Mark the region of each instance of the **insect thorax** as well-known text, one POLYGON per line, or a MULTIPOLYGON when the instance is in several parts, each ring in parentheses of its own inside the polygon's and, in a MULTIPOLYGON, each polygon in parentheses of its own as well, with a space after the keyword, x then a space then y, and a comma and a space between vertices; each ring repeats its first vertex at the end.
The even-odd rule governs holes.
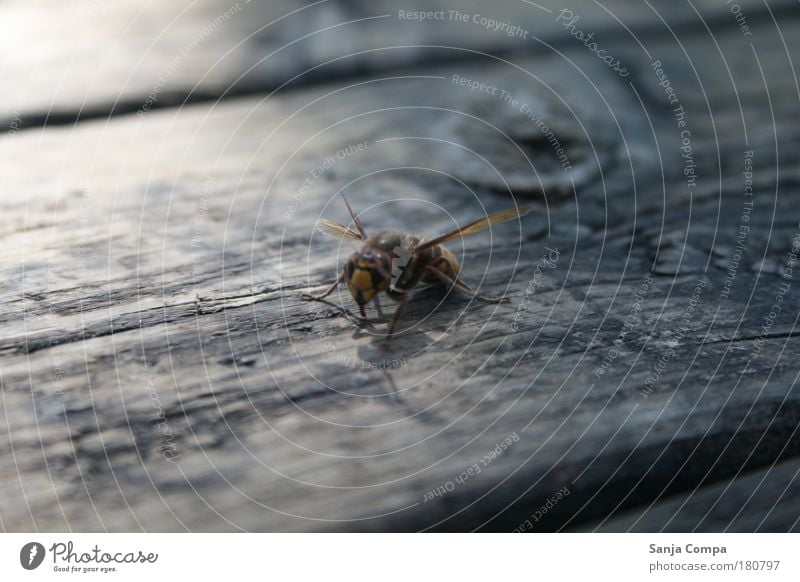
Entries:
POLYGON ((395 249, 398 247, 404 248, 410 251, 420 240, 417 236, 408 234, 398 230, 387 230, 378 233, 365 241, 365 246, 369 246, 377 248, 389 254, 397 254, 395 249))

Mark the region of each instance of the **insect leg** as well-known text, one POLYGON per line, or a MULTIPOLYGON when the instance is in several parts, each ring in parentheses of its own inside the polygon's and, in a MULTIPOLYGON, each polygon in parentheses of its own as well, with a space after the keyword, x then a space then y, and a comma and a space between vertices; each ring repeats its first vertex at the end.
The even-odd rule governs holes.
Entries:
POLYGON ((510 302, 509 298, 505 296, 499 297, 491 297, 479 294, 468 285, 461 280, 452 278, 439 270, 431 266, 427 266, 426 271, 453 289, 471 297, 487 303, 497 304, 510 302))
POLYGON ((308 300, 322 300, 328 296, 337 288, 339 284, 343 282, 345 278, 345 273, 343 270, 342 272, 335 282, 329 287, 321 294, 313 294, 305 292, 301 294, 301 298, 308 300))
POLYGON ((388 341, 392 337, 397 323, 404 313, 406 306, 410 298, 410 294, 404 293, 392 297, 400 302, 389 325, 389 326, 385 341, 388 341))
POLYGON ((384 318, 384 314, 380 303, 380 297, 376 296, 374 300, 374 301, 378 315, 380 318, 384 318))

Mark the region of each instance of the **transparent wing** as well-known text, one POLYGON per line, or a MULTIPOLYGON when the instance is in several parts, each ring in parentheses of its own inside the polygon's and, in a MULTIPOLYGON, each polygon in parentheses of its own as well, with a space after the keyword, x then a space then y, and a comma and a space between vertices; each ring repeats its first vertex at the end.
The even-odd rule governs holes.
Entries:
POLYGON ((321 219, 318 224, 318 228, 325 233, 347 240, 363 240, 360 234, 337 222, 329 219, 321 219))
POLYGON ((488 216, 482 219, 477 220, 431 240, 425 242, 414 249, 418 251, 433 247, 455 238, 466 236, 477 233, 493 225, 524 216, 529 213, 532 209, 531 207, 521 207, 517 208, 511 208, 488 216))

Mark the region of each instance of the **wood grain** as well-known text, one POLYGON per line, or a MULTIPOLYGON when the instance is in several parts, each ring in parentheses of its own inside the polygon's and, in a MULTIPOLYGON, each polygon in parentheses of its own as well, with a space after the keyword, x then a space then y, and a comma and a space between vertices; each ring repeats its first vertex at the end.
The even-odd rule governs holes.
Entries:
MULTIPOLYGON (((633 73, 623 79, 581 44, 566 42, 563 53, 531 54, 512 44, 503 55, 448 62, 453 49, 428 47, 425 58, 402 64, 379 60, 384 70, 271 95, 265 93, 15 132, 2 141, 0 329, 0 524, 5 531, 309 531, 510 530, 609 529, 797 530, 800 513, 784 492, 794 490, 800 408, 797 392, 797 282, 786 277, 800 216, 797 164, 800 129, 783 121, 796 114, 800 94, 790 70, 798 54, 798 21, 784 17, 779 36, 767 13, 758 12, 752 40, 732 24, 710 36, 705 28, 689 27, 684 39, 663 35, 631 41, 612 44, 633 73), (392 227, 436 235, 516 202, 537 208, 530 216, 449 245, 464 263, 464 278, 488 294, 510 293, 511 305, 488 306, 430 289, 417 293, 390 348, 380 344, 392 306, 384 300, 363 324, 344 288, 325 304, 304 303, 299 294, 331 283, 354 246, 314 231, 319 217, 348 221, 336 192, 344 190, 369 231, 392 227), (679 126, 651 65, 660 58, 687 114, 698 185, 688 188, 679 126), (545 131, 520 106, 454 82, 454 74, 496 87, 526 104, 563 147, 574 170, 566 173, 545 131), (754 194, 746 247, 726 288, 742 222, 745 154, 753 150, 754 194), (786 281, 785 308, 763 325, 786 281), (713 521, 693 520, 698 504, 715 512, 713 521), (531 520, 563 487, 570 493, 531 520), (746 505, 734 502, 752 491, 759 497, 746 505)), ((214 95, 239 68, 204 88, 214 95)), ((90 91, 100 104, 110 96, 90 91)))

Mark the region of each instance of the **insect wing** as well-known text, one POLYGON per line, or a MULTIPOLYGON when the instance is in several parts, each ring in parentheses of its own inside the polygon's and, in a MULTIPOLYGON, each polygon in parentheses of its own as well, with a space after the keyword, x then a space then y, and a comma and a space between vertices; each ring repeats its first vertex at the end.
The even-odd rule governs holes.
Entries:
POLYGON ((321 219, 318 224, 319 229, 324 232, 342 239, 349 240, 362 240, 361 236, 356 232, 337 222, 329 219, 321 219))
POLYGON ((424 242, 414 250, 418 251, 433 247, 452 239, 477 233, 491 226, 526 215, 531 211, 531 207, 520 207, 518 208, 511 208, 488 216, 482 219, 477 220, 431 240, 424 242))

